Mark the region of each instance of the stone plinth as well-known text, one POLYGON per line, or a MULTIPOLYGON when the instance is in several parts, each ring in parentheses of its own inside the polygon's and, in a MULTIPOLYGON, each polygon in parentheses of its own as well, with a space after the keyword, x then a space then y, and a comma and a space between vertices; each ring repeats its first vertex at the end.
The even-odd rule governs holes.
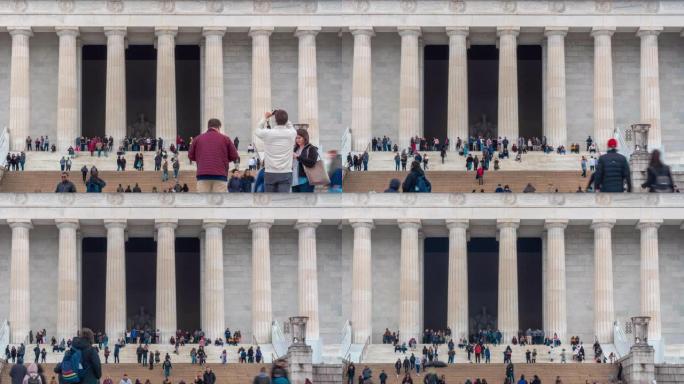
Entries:
POLYGON ((307 345, 298 344, 296 345, 292 345, 288 348, 287 357, 289 368, 290 382, 293 384, 304 384, 307 378, 313 382, 313 370, 312 357, 313 353, 311 347, 307 345))

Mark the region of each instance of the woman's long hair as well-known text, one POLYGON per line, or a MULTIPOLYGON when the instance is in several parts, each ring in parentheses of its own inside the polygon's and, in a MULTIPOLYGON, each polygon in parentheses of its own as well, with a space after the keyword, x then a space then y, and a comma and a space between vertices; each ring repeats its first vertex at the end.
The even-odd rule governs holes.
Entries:
POLYGON ((656 149, 652 151, 651 158, 650 157, 649 167, 656 169, 661 169, 664 165, 664 164, 661 160, 661 152, 656 149))

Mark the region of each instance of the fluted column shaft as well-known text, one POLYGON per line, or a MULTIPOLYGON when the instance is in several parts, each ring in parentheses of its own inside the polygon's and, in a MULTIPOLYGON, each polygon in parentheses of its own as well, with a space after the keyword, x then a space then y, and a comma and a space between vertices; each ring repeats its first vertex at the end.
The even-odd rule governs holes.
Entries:
POLYGON ((265 28, 251 28, 249 34, 252 39, 252 69, 251 90, 252 142, 256 144, 258 149, 262 148, 260 139, 256 138, 255 133, 258 122, 263 118, 264 112, 272 110, 273 106, 271 100, 270 38, 273 28, 265 28))
MULTIPOLYGON (((456 150, 456 143, 458 137, 465 141, 468 136, 469 131, 468 124, 468 82, 467 37, 469 32, 468 27, 447 27, 447 34, 449 37, 449 61, 448 84, 448 111, 447 136, 450 141, 450 150, 456 150)), ((465 316, 467 321, 467 310, 465 316)))
POLYGON ((547 237, 546 244, 547 248, 546 255, 546 278, 544 279, 545 301, 544 306, 545 310, 544 317, 544 330, 550 339, 555 333, 562 342, 566 341, 567 333, 566 265, 565 258, 565 230, 568 220, 546 220, 545 226, 547 233, 547 237))
POLYGON ((25 150, 27 136, 29 135, 30 121, 30 58, 29 40, 32 35, 31 29, 27 27, 22 27, 18 28, 8 28, 12 40, 11 57, 10 82, 9 119, 9 129, 11 144, 11 150, 16 151, 21 151, 25 150))
MULTIPOLYGON (((317 58, 316 37, 321 28, 310 28, 306 29, 298 28, 295 34, 299 39, 298 62, 298 117, 300 122, 308 125, 309 141, 318 147, 320 141, 318 103, 317 58)), ((308 320, 307 327, 308 329, 311 319, 308 320)))
POLYGON ((640 28, 637 34, 641 38, 640 81, 640 112, 641 122, 651 124, 648 134, 648 149, 654 149, 662 147, 660 107, 659 63, 658 44, 658 36, 663 27, 658 28, 640 28))
POLYGON ((594 220, 592 224, 594 231, 594 327, 595 336, 600 343, 611 343, 613 339, 614 305, 613 298, 613 273, 612 250, 612 228, 615 222, 614 220, 594 220))
POLYGON ((12 236, 10 266, 10 280, 9 315, 10 335, 11 343, 27 343, 26 339, 31 328, 30 317, 30 273, 29 262, 30 256, 29 243, 29 233, 32 225, 30 220, 12 219, 7 221, 12 231, 12 236))
POLYGON ((126 282, 125 259, 125 236, 126 220, 105 220, 105 226, 107 229, 107 250, 106 273, 106 296, 105 329, 106 333, 110 338, 115 340, 122 336, 126 329, 126 282))
POLYGON ((114 138, 114 142, 117 149, 126 134, 127 125, 126 116, 126 86, 125 63, 125 44, 126 28, 105 28, 105 34, 107 38, 107 58, 106 81, 106 99, 105 134, 114 138))
POLYGON ((507 343, 513 336, 517 336, 519 327, 518 282, 517 259, 517 229, 519 225, 519 220, 515 219, 502 219, 497 221, 497 225, 499 232, 499 273, 498 296, 498 329, 503 333, 503 338, 507 343))
POLYGON ((419 248, 420 247, 419 238, 420 220, 416 219, 407 219, 405 220, 399 220, 398 224, 401 230, 400 276, 400 284, 399 329, 402 340, 408 341, 412 338, 418 340, 421 333, 420 292, 420 277, 419 248))
POLYGON ((613 135, 614 125, 614 103, 613 84, 612 43, 611 41, 615 28, 593 28, 592 33, 594 41, 594 140, 600 150, 606 150, 607 142, 613 135))
POLYGON ((640 272, 641 288, 641 313, 638 315, 651 317, 648 328, 648 340, 657 340, 661 339, 661 322, 662 322, 660 298, 659 258, 658 229, 663 220, 641 220, 638 225, 641 232, 641 240, 640 244, 641 252, 640 272))
POLYGON ((354 46, 352 76, 352 120, 351 124, 352 138, 352 149, 355 151, 365 151, 372 140, 372 82, 371 39, 374 33, 372 28, 352 28, 351 32, 354 38, 354 46))
POLYGON ((162 138, 164 147, 169 147, 172 143, 175 145, 177 135, 176 100, 175 37, 177 33, 177 28, 158 28, 154 31, 157 37, 157 70, 156 93, 156 136, 162 138))
POLYGON ((419 54, 419 39, 421 32, 420 27, 400 27, 399 32, 401 39, 400 87, 399 104, 399 144, 400 148, 405 148, 409 147, 411 137, 422 136, 420 118, 420 87, 419 54))
POLYGON ((565 46, 565 37, 569 28, 547 28, 545 32, 547 39, 547 66, 546 89, 547 106, 546 110, 547 114, 545 130, 544 134, 547 139, 547 144, 556 147, 567 144, 566 90, 565 46))
POLYGON ((453 220, 447 220, 447 227, 449 231, 448 297, 447 324, 452 331, 453 337, 457 338, 468 337, 469 333, 468 320, 468 287, 467 234, 469 223, 467 219, 457 219, 453 220))
MULTIPOLYGON (((227 28, 222 27, 205 27, 202 32, 205 38, 204 83, 204 115, 205 119, 218 118, 224 125, 224 99, 223 38, 227 28)), ((206 125, 206 120, 202 124, 206 125)))
POLYGON ((269 343, 271 339, 272 311, 271 276, 270 253, 270 236, 269 232, 274 220, 262 220, 258 221, 252 220, 249 226, 252 231, 252 331, 258 343, 269 343))
POLYGON ((154 222, 157 232, 156 293, 156 327, 159 331, 161 340, 165 341, 175 334, 177 327, 176 284, 175 249, 175 230, 177 227, 177 220, 173 219, 169 220, 165 219, 154 222))
POLYGON ((79 226, 78 220, 72 219, 58 219, 55 223, 59 230, 58 277, 57 329, 56 336, 58 340, 71 338, 75 336, 79 328, 79 294, 78 257, 77 230, 79 226))
POLYGON ((306 336, 306 340, 317 340, 320 338, 319 331, 319 321, 317 259, 317 251, 316 228, 320 224, 320 220, 299 220, 295 227, 299 230, 299 240, 298 281, 299 311, 298 315, 308 317, 306 336))
POLYGON ((372 334, 372 267, 371 244, 371 231, 373 227, 373 220, 351 220, 350 223, 354 231, 352 266, 352 317, 353 343, 357 343, 361 344, 365 343, 372 334))
POLYGON ((57 147, 58 151, 66 151, 70 146, 74 145, 74 141, 76 137, 80 136, 79 123, 79 105, 78 88, 77 65, 77 37, 80 31, 75 27, 61 27, 56 29, 59 40, 58 81, 57 114, 57 147))
POLYGON ((517 139, 519 132, 518 98, 517 59, 517 37, 519 33, 519 28, 499 28, 497 32, 499 36, 499 68, 498 91, 498 136, 505 137, 512 142, 517 139))
POLYGON ((202 303, 201 313, 203 314, 202 324, 202 328, 207 336, 212 339, 219 337, 224 337, 225 322, 224 285, 224 265, 223 232, 226 222, 225 220, 204 220, 203 227, 205 232, 203 252, 204 256, 204 271, 202 303))

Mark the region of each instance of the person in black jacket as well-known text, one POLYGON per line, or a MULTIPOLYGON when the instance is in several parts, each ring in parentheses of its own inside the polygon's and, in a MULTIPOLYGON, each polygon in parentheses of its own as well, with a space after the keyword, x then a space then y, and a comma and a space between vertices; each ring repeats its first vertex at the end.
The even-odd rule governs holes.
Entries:
MULTIPOLYGON (((85 374, 80 384, 98 384, 102 374, 100 359, 98 354, 92 346, 94 342, 94 336, 92 331, 88 328, 83 328, 80 333, 79 337, 72 338, 71 349, 77 349, 81 351, 81 363, 85 370, 85 374)), ((55 366, 54 372, 60 375, 59 383, 63 382, 61 375, 61 363, 55 366)))
POLYGON ((294 158, 293 165, 293 181, 292 192, 314 192, 314 185, 310 185, 304 168, 312 168, 315 166, 318 159, 318 149, 313 145, 309 143, 309 135, 307 130, 299 128, 297 131, 293 153, 294 158))
POLYGON ((594 180, 595 190, 602 192, 624 192, 626 187, 628 193, 632 190, 630 169, 626 158, 617 152, 617 142, 614 138, 610 138, 607 144, 608 148, 608 152, 600 157, 597 164, 594 180))
POLYGON ((640 186, 643 188, 648 188, 648 192, 659 192, 661 193, 674 192, 674 182, 672 177, 670 168, 661 161, 661 154, 659 150, 654 150, 651 155, 651 157, 647 171, 647 181, 640 186))
POLYGON ((405 179, 402 185, 402 192, 430 192, 429 190, 419 191, 420 182, 421 178, 426 187, 430 190, 430 184, 426 177, 424 172, 421 168, 419 161, 413 161, 411 165, 411 169, 409 173, 405 179))

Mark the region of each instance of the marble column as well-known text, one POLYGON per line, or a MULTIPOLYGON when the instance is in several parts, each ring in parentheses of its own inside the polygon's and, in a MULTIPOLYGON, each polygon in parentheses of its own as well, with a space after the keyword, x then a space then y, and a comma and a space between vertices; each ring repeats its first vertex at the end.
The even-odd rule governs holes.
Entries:
POLYGON ((77 37, 79 33, 78 27, 57 27, 56 32, 59 38, 58 80, 57 103, 57 149, 60 153, 66 151, 69 147, 74 145, 75 138, 82 136, 79 127, 79 106, 77 65, 77 37))
POLYGON ((77 232, 80 222, 76 219, 58 219, 54 221, 59 230, 59 234, 57 304, 57 327, 56 336, 58 340, 67 339, 74 337, 79 329, 79 278, 78 254, 79 248, 77 243, 78 239, 77 232))
POLYGON ((125 237, 126 219, 114 219, 112 220, 105 220, 104 224, 107 230, 107 257, 106 264, 105 331, 111 340, 115 340, 123 336, 126 329, 126 281, 125 258, 125 237))
POLYGON ((501 332, 503 336, 503 340, 507 342, 511 340, 513 336, 516 336, 519 329, 518 281, 517 260, 517 229, 519 226, 519 219, 500 219, 496 221, 499 232, 499 273, 498 296, 498 328, 501 332))
POLYGON ((252 231, 252 332, 258 343, 271 343, 272 311, 271 276, 270 253, 270 229, 273 224, 273 220, 251 220, 249 226, 252 231))
MULTIPOLYGON (((298 62, 298 118, 300 123, 308 124, 308 130, 310 142, 316 146, 320 146, 320 135, 319 128, 317 66, 317 56, 316 37, 321 29, 320 27, 312 27, 310 28, 298 28, 295 34, 299 39, 298 62)), ((311 319, 308 320, 307 329, 311 323, 311 319)))
POLYGON ((545 301, 543 307, 545 308, 544 317, 544 329, 548 337, 553 337, 554 333, 557 334, 559 339, 563 342, 567 341, 567 309, 566 305, 567 301, 566 280, 565 233, 565 229, 568 224, 568 220, 558 219, 550 219, 545 221, 545 229, 547 230, 545 263, 546 267, 546 276, 544 280, 545 301))
POLYGON ((402 341, 407 341, 413 338, 419 341, 421 333, 420 293, 419 234, 421 223, 419 219, 403 219, 398 221, 398 225, 401 230, 400 274, 400 284, 399 329, 402 341))
POLYGON ((519 31, 519 27, 500 27, 496 30, 499 37, 499 67, 498 90, 498 137, 507 138, 511 143, 516 141, 519 135, 518 94, 517 47, 517 38, 519 31))
POLYGON ((641 289, 641 296, 640 305, 641 311, 639 315, 651 317, 648 328, 648 340, 661 340, 661 318, 659 264, 659 255, 658 228, 662 224, 662 220, 646 220, 640 220, 637 226, 641 233, 641 239, 640 243, 641 253, 640 271, 641 289))
POLYGON ((614 311, 613 292, 613 273, 612 250, 612 229, 616 220, 600 219, 602 220, 593 220, 592 227, 594 230, 594 330, 595 336, 600 343, 612 343, 613 339, 613 323, 615 319, 614 311))
POLYGON ((421 103, 420 96, 419 38, 421 34, 421 27, 400 27, 398 30, 401 40, 400 86, 399 103, 399 148, 409 148, 411 137, 422 136, 420 107, 421 103))
POLYGON ((468 302, 468 284, 467 233, 469 222, 467 219, 451 219, 446 222, 449 234, 448 294, 447 325, 451 328, 453 337, 456 338, 468 337, 469 333, 468 302))
POLYGON ((273 31, 273 27, 254 27, 250 29, 249 35, 252 39, 252 68, 251 91, 252 141, 260 151, 262 149, 261 140, 255 137, 255 132, 258 122, 263 118, 265 111, 270 111, 276 106, 272 105, 271 96, 270 37, 273 31))
MULTIPOLYGON (((207 316, 207 307, 209 299, 205 294, 206 288, 206 278, 200 278, 200 325, 202 329, 206 331, 205 327, 207 316)), ((199 235, 199 242, 200 264, 200 276, 206 276, 206 254, 205 250, 206 236, 206 231, 202 229, 199 235)))
POLYGON ((219 337, 223 338, 225 327, 224 278, 224 256, 223 231, 226 224, 225 220, 204 219, 203 224, 204 234, 203 248, 204 260, 202 264, 204 271, 204 278, 202 281, 203 292, 201 305, 202 307, 201 312, 203 316, 202 327, 208 338, 215 339, 219 337))
MULTIPOLYGON (((456 150, 456 145, 457 137, 467 141, 469 131, 468 122, 468 90, 467 51, 468 47, 467 38, 469 31, 468 27, 447 27, 446 31, 449 38, 449 61, 448 84, 448 109, 447 136, 450 141, 450 150, 456 150)), ((465 314, 467 321, 467 310, 465 314)))
POLYGON ((356 27, 350 29, 354 39, 354 43, 352 77, 352 120, 351 124, 352 142, 352 150, 357 151, 363 151, 368 148, 372 140, 372 73, 371 50, 371 39, 374 35, 373 27, 356 27))
POLYGON ((566 93, 565 43, 565 37, 568 31, 568 27, 547 27, 544 34, 547 38, 547 62, 546 91, 546 125, 544 128, 544 134, 547 139, 547 143, 555 148, 561 145, 567 145, 566 93))
POLYGON ((204 96, 204 116, 207 121, 203 121, 201 126, 202 130, 206 128, 208 119, 217 118, 225 125, 224 116, 224 99, 223 38, 226 31, 226 27, 203 27, 203 34, 205 41, 204 54, 205 52, 204 65, 204 86, 203 90, 204 96))
POLYGON ((12 39, 11 51, 10 86, 9 109, 9 129, 11 145, 10 151, 23 151, 26 147, 26 139, 30 131, 30 58, 29 39, 33 34, 30 27, 12 27, 7 29, 12 39))
POLYGON ((168 148, 171 144, 175 144, 177 135, 176 84, 175 53, 175 38, 177 34, 178 28, 174 27, 158 27, 154 29, 157 40, 157 63, 156 96, 156 137, 161 137, 163 140, 163 147, 168 148))
POLYGON ((7 222, 11 229, 12 235, 10 262, 10 277, 9 310, 10 342, 15 344, 22 343, 26 343, 28 334, 31 328, 30 317, 30 266, 29 233, 32 228, 31 220, 23 219, 8 219, 7 222))
MULTIPOLYGON (((661 129, 660 106, 659 63, 659 59, 658 36, 664 27, 648 27, 646 28, 640 28, 637 33, 641 40, 640 79, 640 111, 641 123, 647 123, 651 124, 648 134, 648 149, 654 149, 661 148, 662 144, 661 129)), ((649 333, 651 333, 650 328, 649 324, 649 333)))
POLYGON ((611 40, 616 27, 593 27, 591 34, 594 38, 594 88, 593 92, 594 110, 593 114, 594 124, 594 141, 600 151, 605 151, 607 147, 607 142, 613 135, 613 131, 615 127, 614 112, 613 77, 612 48, 611 40))
POLYGON ((126 115, 126 86, 125 63, 125 45, 126 27, 108 27, 104 29, 107 40, 107 64, 106 75, 105 134, 114 138, 114 142, 117 147, 126 135, 127 126, 126 115))
POLYGON ((170 337, 175 335, 177 329, 176 284, 175 249, 175 230, 178 224, 178 219, 156 219, 155 223, 157 242, 156 285, 156 327, 159 331, 161 340, 169 340, 170 337))
POLYGON ((352 262, 352 321, 351 321, 353 333, 352 342, 359 344, 364 344, 372 334, 372 266, 371 243, 371 231, 373 227, 373 221, 369 219, 357 219, 349 221, 355 233, 354 234, 352 262))
POLYGON ((316 219, 310 220, 299 220, 295 226, 299 232, 298 252, 299 256, 298 263, 298 281, 299 311, 298 315, 308 317, 306 333, 306 341, 320 340, 319 329, 319 306, 317 264, 317 250, 316 229, 322 220, 316 219))

